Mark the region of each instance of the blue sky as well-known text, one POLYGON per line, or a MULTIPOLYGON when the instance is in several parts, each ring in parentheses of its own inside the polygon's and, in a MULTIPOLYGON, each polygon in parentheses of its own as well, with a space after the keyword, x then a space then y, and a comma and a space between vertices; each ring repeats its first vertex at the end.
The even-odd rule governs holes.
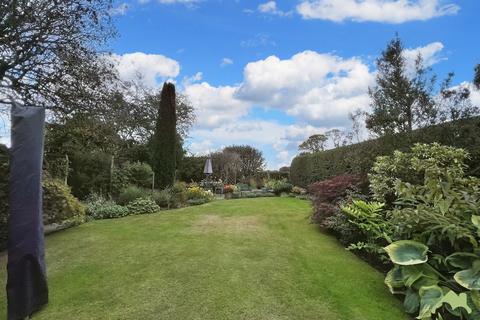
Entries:
MULTIPOLYGON (((196 108, 198 120, 191 132, 188 147, 193 154, 206 153, 230 144, 249 144, 263 150, 269 169, 287 165, 296 153, 298 144, 310 135, 334 128, 349 129, 348 113, 358 108, 368 110, 368 86, 373 84, 375 73, 374 60, 398 31, 407 49, 406 59, 412 61, 418 52, 422 53, 426 61, 442 79, 450 71, 456 72, 455 84, 469 85, 473 77, 473 66, 480 62, 479 19, 480 1, 438 0, 294 0, 287 1, 224 0, 120 0, 115 3, 114 15, 120 36, 109 44, 119 64, 120 75, 129 80, 137 73, 143 74, 146 85, 156 87, 166 80, 175 81, 178 89, 188 96, 196 108)), ((480 104, 480 92, 474 92, 472 99, 480 104)))

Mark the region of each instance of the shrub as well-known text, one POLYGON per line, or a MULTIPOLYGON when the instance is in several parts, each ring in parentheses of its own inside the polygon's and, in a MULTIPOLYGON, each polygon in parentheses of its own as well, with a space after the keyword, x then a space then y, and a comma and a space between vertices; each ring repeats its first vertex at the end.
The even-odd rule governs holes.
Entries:
POLYGON ((379 254, 387 254, 394 267, 386 276, 385 282, 392 292, 405 294, 404 304, 407 312, 418 314, 418 319, 477 319, 480 314, 479 295, 480 271, 480 178, 464 176, 465 162, 469 155, 464 150, 437 145, 416 144, 409 153, 395 152, 393 156, 379 159, 372 174, 376 185, 372 186, 376 198, 383 198, 392 194, 385 186, 384 182, 393 184, 393 200, 390 206, 374 213, 367 210, 357 210, 372 204, 354 203, 358 208, 349 207, 345 210, 368 238, 368 242, 357 244, 359 248, 379 248, 384 245, 388 244, 379 254))
POLYGON ((130 213, 127 208, 123 206, 118 205, 114 202, 112 200, 108 200, 101 196, 97 195, 92 195, 86 200, 87 211, 87 215, 91 218, 96 220, 101 219, 105 219, 118 218, 126 216, 130 213))
POLYGON ((80 199, 84 199, 92 193, 107 194, 110 192, 111 184, 110 170, 112 157, 108 154, 103 152, 96 151, 88 153, 82 152, 76 152, 69 154, 70 162, 70 174, 68 180, 68 184, 71 186, 73 194, 80 199))
POLYGON ((122 190, 118 197, 118 203, 121 205, 126 205, 131 202, 137 199, 141 198, 145 198, 149 197, 149 193, 146 190, 133 185, 131 185, 126 188, 122 190))
POLYGON ((312 217, 313 222, 321 224, 322 226, 326 226, 324 223, 326 218, 330 217, 339 212, 339 203, 347 196, 348 191, 356 188, 362 184, 362 177, 354 175, 341 175, 331 179, 315 183, 309 186, 309 191, 313 198, 314 210, 312 217))
POLYGON ((241 191, 250 191, 251 189, 250 185, 243 183, 239 183, 236 185, 238 190, 241 191))
POLYGON ((269 180, 265 185, 267 189, 272 191, 276 195, 280 195, 283 193, 288 193, 292 190, 293 186, 285 180, 269 180))
POLYGON ((353 243, 357 243, 363 241, 364 239, 360 229, 356 225, 351 222, 349 217, 340 210, 335 210, 332 215, 325 218, 324 223, 325 227, 330 230, 335 234, 337 238, 344 246, 348 246, 353 243))
POLYGON ((43 182, 43 205, 44 215, 43 219, 45 225, 56 223, 61 224, 59 223, 69 222, 79 224, 85 221, 85 216, 86 214, 84 205, 76 198, 71 193, 70 188, 61 181, 49 178, 45 178, 43 182))
POLYGON ((313 182, 325 180, 346 173, 363 175, 369 172, 375 162, 377 156, 390 155, 396 150, 407 151, 415 142, 428 143, 438 142, 442 144, 464 149, 470 152, 471 157, 466 163, 469 167, 468 174, 480 176, 480 116, 469 119, 465 119, 424 128, 408 133, 398 134, 394 136, 387 136, 377 139, 311 154, 303 154, 296 157, 292 160, 290 175, 291 182, 304 188, 313 182))
POLYGON ((185 205, 187 201, 187 195, 186 184, 183 182, 176 182, 170 189, 172 198, 172 202, 171 207, 176 208, 177 208, 181 207, 185 205))
POLYGON ((160 191, 156 190, 152 193, 152 200, 154 200, 157 205, 162 208, 170 209, 171 206, 173 201, 172 192, 170 188, 166 188, 166 189, 160 191))
POLYGON ((151 188, 152 185, 153 171, 150 165, 146 163, 138 162, 132 163, 126 163, 123 169, 129 178, 129 183, 140 187, 147 188, 151 188))
POLYGON ((295 185, 292 189, 292 193, 296 195, 303 195, 307 194, 307 190, 303 188, 296 186, 295 185))
POLYGON ((160 207, 152 200, 148 198, 138 198, 129 203, 127 206, 129 213, 130 214, 134 215, 143 214, 149 214, 154 213, 160 211, 160 207))

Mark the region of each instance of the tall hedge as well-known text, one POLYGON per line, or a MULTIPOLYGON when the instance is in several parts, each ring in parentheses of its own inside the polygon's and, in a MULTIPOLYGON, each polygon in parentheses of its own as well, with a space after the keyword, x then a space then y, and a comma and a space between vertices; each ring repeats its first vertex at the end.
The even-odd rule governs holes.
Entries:
POLYGON ((6 248, 7 235, 8 207, 8 185, 9 163, 9 154, 8 150, 5 146, 0 144, 0 251, 6 248))
POLYGON ((416 130, 410 133, 403 133, 392 136, 388 136, 351 145, 316 153, 299 155, 292 160, 290 172, 291 181, 295 185, 305 187, 314 182, 323 180, 346 173, 357 174, 363 174, 368 172, 372 166, 377 156, 388 155, 395 150, 407 150, 416 142, 430 143, 437 142, 443 144, 463 148, 470 152, 469 171, 470 175, 480 176, 480 117, 475 117, 433 126, 416 130))
POLYGON ((152 150, 152 164, 155 174, 155 185, 159 188, 164 188, 173 185, 175 177, 177 150, 176 115, 176 97, 174 84, 170 83, 165 83, 162 88, 160 105, 158 112, 158 117, 154 134, 151 142, 152 150))

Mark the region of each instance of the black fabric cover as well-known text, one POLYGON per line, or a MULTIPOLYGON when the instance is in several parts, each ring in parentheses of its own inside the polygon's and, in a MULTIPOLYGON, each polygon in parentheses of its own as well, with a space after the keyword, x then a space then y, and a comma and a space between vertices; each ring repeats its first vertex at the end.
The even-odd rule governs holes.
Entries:
POLYGON ((42 215, 42 182, 41 184, 43 155, 45 110, 41 108, 15 105, 12 109, 12 113, 10 175, 10 192, 9 197, 10 213, 8 231, 8 278, 7 282, 8 320, 14 320, 23 319, 39 309, 48 302, 48 289, 46 279, 46 271, 44 257, 44 237, 42 215))

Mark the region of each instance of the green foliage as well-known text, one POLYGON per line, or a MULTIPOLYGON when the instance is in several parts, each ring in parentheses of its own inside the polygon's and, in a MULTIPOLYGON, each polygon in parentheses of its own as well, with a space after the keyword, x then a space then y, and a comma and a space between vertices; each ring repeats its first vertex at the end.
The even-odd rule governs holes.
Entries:
POLYGON ((56 223, 71 222, 77 224, 84 222, 85 218, 85 207, 80 201, 71 194, 70 188, 61 181, 53 179, 47 178, 43 180, 43 207, 44 213, 43 220, 45 225, 56 223))
POLYGON ((125 172, 129 179, 130 184, 133 184, 140 187, 147 188, 151 188, 152 185, 153 171, 150 165, 146 163, 138 162, 131 163, 126 163, 123 167, 123 171, 125 172))
POLYGON ((187 191, 186 184, 183 182, 177 182, 169 189, 171 193, 172 204, 171 207, 173 208, 177 208, 181 207, 185 205, 187 201, 187 191))
POLYGON ((342 211, 349 217, 349 221, 355 225, 361 232, 364 240, 359 242, 350 244, 349 249, 352 250, 364 250, 370 253, 381 255, 383 252, 382 245, 392 242, 391 237, 393 233, 393 227, 386 218, 385 213, 383 210, 384 204, 377 202, 372 202, 368 203, 362 200, 353 200, 352 203, 342 206, 342 211))
POLYGON ((289 193, 291 192, 293 187, 290 183, 285 180, 270 180, 266 182, 265 187, 269 190, 270 190, 276 195, 280 195, 283 193, 289 193))
POLYGON ((326 180, 332 177, 347 173, 358 174, 366 174, 370 171, 378 156, 391 155, 395 150, 406 151, 415 143, 430 143, 437 142, 444 145, 462 148, 470 153, 470 158, 466 161, 468 174, 480 177, 480 117, 475 117, 428 127, 392 136, 387 136, 352 145, 345 146, 316 153, 299 155, 293 159, 290 170, 290 177, 292 184, 305 187, 314 182, 326 180))
POLYGON ((435 81, 435 76, 428 80, 426 77, 428 69, 424 65, 421 56, 417 58, 413 72, 409 72, 404 54, 404 49, 401 41, 397 36, 388 45, 376 62, 377 69, 376 82, 375 87, 369 89, 372 113, 367 115, 366 124, 367 128, 379 136, 401 132, 410 132, 415 125, 420 126, 424 124, 432 124, 437 116, 433 98, 431 97, 432 85, 435 81))
POLYGON ((469 158, 468 154, 465 150, 441 145, 437 143, 428 145, 426 144, 416 144, 412 147, 411 152, 406 153, 399 151, 395 151, 392 156, 386 156, 378 157, 369 176, 370 186, 375 200, 380 201, 387 201, 395 198, 394 189, 398 181, 409 185, 424 185, 425 179, 434 180, 446 180, 450 178, 455 179, 463 177, 465 168, 465 161, 469 158))
POLYGON ((144 189, 138 187, 134 185, 131 185, 126 188, 119 194, 117 202, 121 205, 126 205, 131 202, 137 199, 141 198, 145 198, 149 197, 149 192, 144 189))
POLYGON ((170 188, 165 188, 167 189, 160 190, 156 190, 152 193, 151 197, 160 208, 170 209, 173 203, 172 194, 172 192, 170 188))
POLYGON ((155 182, 157 188, 165 188, 173 185, 174 183, 176 166, 177 150, 176 113, 176 101, 175 86, 171 83, 164 83, 161 95, 161 99, 158 112, 158 117, 153 137, 151 142, 152 152, 152 163, 155 173, 155 182))
POLYGON ((135 200, 134 200, 127 205, 127 207, 129 214, 133 215, 144 214, 149 214, 154 213, 160 211, 160 207, 152 200, 148 198, 139 198, 135 200))
POLYGON ((92 193, 104 194, 108 194, 110 190, 110 170, 112 156, 101 151, 87 152, 79 151, 73 153, 70 157, 70 174, 67 182, 72 189, 72 193, 78 198, 83 199, 92 193))
POLYGON ((104 197, 97 195, 92 195, 86 200, 87 213, 88 217, 96 220, 101 219, 105 219, 118 218, 126 216, 129 214, 129 210, 125 206, 117 205, 114 201, 105 199, 104 197))
POLYGON ((178 175, 178 179, 189 183, 192 182, 200 182, 205 176, 203 172, 204 166, 207 157, 197 157, 191 156, 193 157, 184 157, 182 161, 179 166, 178 175))
POLYGON ((0 252, 6 247, 8 230, 7 222, 8 220, 8 196, 9 158, 9 154, 8 150, 5 146, 0 144, 0 252))
POLYGON ((316 134, 311 136, 306 140, 299 145, 299 150, 306 152, 319 152, 324 150, 326 141, 328 140, 328 137, 324 134, 316 134))
POLYGON ((372 246, 378 247, 386 242, 384 250, 395 266, 387 275, 385 282, 393 293, 405 294, 404 304, 407 311, 411 313, 418 313, 418 319, 478 319, 480 308, 478 292, 480 280, 480 179, 466 176, 464 172, 468 153, 461 149, 433 144, 416 144, 409 153, 395 152, 392 156, 379 158, 370 177, 375 198, 391 200, 390 205, 372 215, 358 215, 365 209, 357 210, 348 207, 346 211, 363 231, 370 236, 372 246), (362 220, 358 220, 362 216, 366 217, 362 220))

